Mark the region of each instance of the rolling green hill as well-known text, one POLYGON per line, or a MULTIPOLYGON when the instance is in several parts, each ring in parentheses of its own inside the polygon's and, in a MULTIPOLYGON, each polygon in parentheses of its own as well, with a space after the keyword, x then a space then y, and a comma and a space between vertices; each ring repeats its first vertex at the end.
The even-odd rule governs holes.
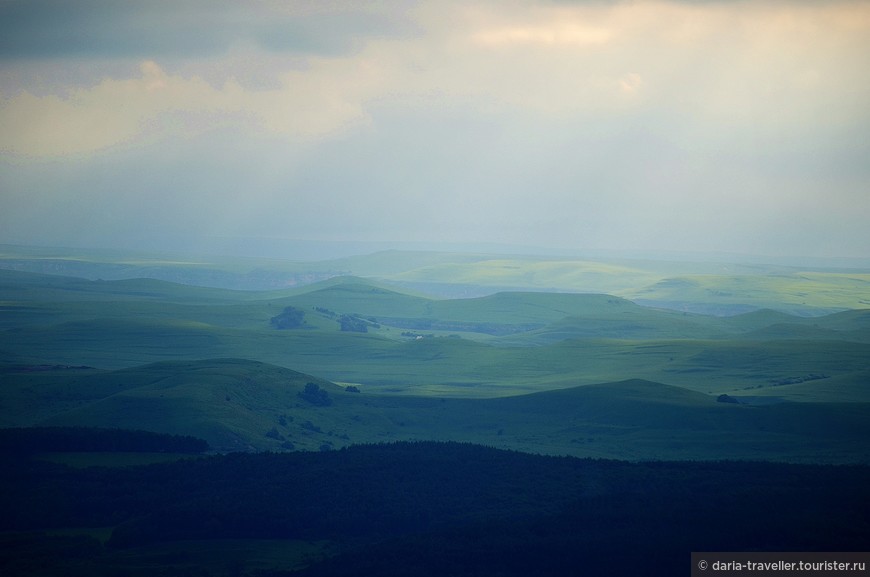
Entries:
POLYGON ((718 402, 716 397, 668 385, 640 380, 566 388, 561 390, 491 399, 477 399, 373 394, 357 392, 296 371, 252 361, 219 359, 193 362, 166 362, 109 372, 80 369, 59 369, 28 381, 8 369, 4 376, 6 394, 0 419, 7 426, 51 425, 117 427, 201 437, 217 450, 324 450, 355 444, 399 440, 442 440, 465 441, 530 452, 633 459, 762 459, 814 462, 866 462, 870 457, 870 403, 778 403, 760 406, 718 402), (322 403, 304 393, 314 382, 328 402, 322 403), (27 410, 32 404, 41 407, 38 412, 27 410))
POLYGON ((839 310, 870 308, 867 260, 816 262, 801 266, 755 262, 725 261, 720 256, 708 262, 618 258, 591 258, 393 250, 323 261, 304 261, 195 255, 139 254, 75 249, 0 246, 0 269, 5 269, 111 280, 148 277, 190 285, 265 291, 296 288, 334 277, 352 275, 389 282, 404 292, 411 289, 436 295, 464 298, 502 292, 561 292, 610 294, 657 307, 712 314, 729 315, 765 308, 814 317, 839 310))
POLYGON ((193 287, 151 280, 99 281, 4 271, 0 285, 0 363, 87 366, 113 370, 162 361, 228 357, 249 359, 286 367, 334 381, 360 384, 371 392, 482 397, 502 396, 587 384, 641 378, 668 383, 707 394, 732 393, 753 389, 758 395, 807 398, 807 387, 832 379, 811 396, 819 401, 824 390, 831 400, 868 400, 866 376, 870 354, 870 312, 848 311, 809 319, 768 310, 727 318, 654 309, 608 295, 557 293, 502 293, 470 299, 434 299, 403 293, 366 279, 339 277, 293 290, 262 293, 193 287), (302 320, 297 328, 277 330, 269 320, 292 306, 302 320), (812 380, 811 385, 791 387, 812 380))
POLYGON ((830 271, 808 271, 793 269, 770 274, 746 275, 691 275, 665 278, 643 289, 630 291, 630 298, 647 303, 658 303, 671 307, 697 311, 705 309, 718 314, 729 314, 743 309, 768 308, 795 314, 815 314, 846 309, 866 309, 870 304, 869 286, 870 276, 866 271, 840 272, 830 271))

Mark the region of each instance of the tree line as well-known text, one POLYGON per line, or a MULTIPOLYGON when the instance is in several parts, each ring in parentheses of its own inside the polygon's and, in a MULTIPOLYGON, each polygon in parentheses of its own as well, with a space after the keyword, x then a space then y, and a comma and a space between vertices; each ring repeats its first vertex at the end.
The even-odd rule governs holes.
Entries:
MULTIPOLYGON (((322 575, 574 575, 587 574, 676 575, 688 572, 689 553, 694 550, 863 550, 870 537, 870 467, 740 462, 631 462, 532 455, 462 443, 404 442, 392 444, 357 446, 321 453, 238 453, 131 468, 75 468, 35 461, 8 462, 0 479, 0 530, 13 537, 29 531, 73 527, 115 527, 103 551, 115 551, 168 541, 244 538, 330 540, 339 545, 338 553, 299 572, 258 570, 257 576, 322 575)), ((102 575, 101 555, 96 554, 84 562, 94 575, 102 575)), ((20 555, 8 563, 26 563, 29 549, 21 545, 20 555)))

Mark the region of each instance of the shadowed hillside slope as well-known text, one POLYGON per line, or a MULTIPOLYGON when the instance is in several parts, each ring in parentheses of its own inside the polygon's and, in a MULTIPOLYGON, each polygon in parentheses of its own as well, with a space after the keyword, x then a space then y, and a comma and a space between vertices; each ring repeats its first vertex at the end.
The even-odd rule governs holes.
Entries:
POLYGON ((328 450, 353 444, 397 440, 442 440, 467 441, 532 452, 635 459, 768 459, 794 461, 863 462, 870 459, 870 405, 863 403, 775 403, 759 405, 718 402, 717 397, 654 382, 634 380, 492 399, 379 395, 340 386, 312 376, 263 363, 232 359, 167 362, 116 371, 69 370, 9 383, 1 417, 5 426, 66 425, 127 428, 201 437, 217 450, 328 450))

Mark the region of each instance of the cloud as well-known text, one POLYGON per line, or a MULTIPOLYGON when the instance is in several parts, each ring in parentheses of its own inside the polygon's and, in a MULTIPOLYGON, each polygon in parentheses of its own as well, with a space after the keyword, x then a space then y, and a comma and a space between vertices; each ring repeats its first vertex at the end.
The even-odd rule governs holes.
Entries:
MULTIPOLYGON (((91 49, 64 54, 60 42, 8 41, 0 66, 0 173, 4 192, 0 229, 37 230, 25 222, 39 219, 43 230, 74 235, 78 224, 57 225, 61 216, 87 217, 78 207, 110 207, 114 218, 88 229, 95 238, 115 238, 119 231, 139 230, 142 236, 221 231, 328 238, 492 240, 573 246, 744 247, 766 246, 784 252, 835 246, 824 232, 840 231, 842 251, 865 252, 870 239, 860 216, 870 211, 869 78, 864 71, 870 47, 870 4, 851 2, 488 2, 389 3, 358 8, 358 4, 261 2, 241 11, 236 3, 148 3, 103 4, 87 0, 79 5, 95 22, 71 20, 70 35, 98 29, 91 49), (181 36, 193 28, 202 33, 183 42, 181 36)), ((63 9, 45 16, 46 31, 62 29, 63 9)), ((59 6, 43 0, 33 6, 59 6)))
POLYGON ((554 22, 544 26, 510 27, 484 30, 477 33, 473 36, 474 41, 486 46, 519 45, 590 45, 605 44, 612 39, 612 33, 607 29, 585 26, 575 23, 566 23, 554 22))
POLYGON ((126 2, 113 2, 109 0, 83 0, 76 2, 65 2, 61 0, 11 0, 0 4, 0 52, 4 59, 16 58, 79 57, 133 57, 145 55, 172 54, 202 55, 220 50, 227 42, 225 35, 226 26, 220 26, 226 3, 218 2, 214 11, 207 11, 204 4, 179 3, 172 12, 173 18, 165 18, 168 3, 160 1, 150 3, 138 1, 126 2))
POLYGON ((268 90, 246 90, 231 77, 219 88, 199 77, 186 78, 167 74, 156 61, 141 62, 139 77, 122 80, 105 79, 95 86, 72 90, 63 95, 36 96, 27 92, 4 98, 0 103, 0 151, 16 155, 40 157, 88 154, 115 146, 136 145, 151 141, 190 136, 229 126, 244 128, 254 132, 279 133, 295 139, 323 137, 357 122, 365 122, 366 116, 360 105, 360 94, 369 89, 372 79, 364 64, 334 60, 311 61, 306 71, 286 71, 277 77, 278 88, 268 90))
POLYGON ((335 55, 353 50, 361 37, 398 32, 397 20, 401 20, 401 9, 388 12, 349 2, 314 3, 301 1, 254 0, 243 4, 229 0, 126 0, 122 2, 111 0, 7 0, 0 4, 0 58, 163 58, 204 57, 224 53, 238 42, 252 43, 268 51, 295 52, 306 54, 335 55))
MULTIPOLYGON (((15 154, 52 155, 94 151, 148 137, 172 137, 180 130, 231 123, 299 138, 317 138, 370 122, 370 109, 388 105, 424 110, 470 104, 485 113, 546 115, 571 119, 588 119, 645 113, 676 123, 671 133, 702 141, 699 146, 717 147, 716 140, 733 140, 749 129, 776 138, 781 132, 824 123, 849 123, 862 114, 870 88, 870 80, 862 72, 870 24, 870 10, 851 5, 797 6, 778 3, 691 5, 667 3, 566 5, 560 4, 423 4, 401 15, 417 33, 394 34, 372 22, 390 22, 383 12, 369 11, 357 25, 358 9, 327 10, 261 2, 245 17, 233 3, 218 3, 209 11, 195 1, 173 9, 162 3, 132 3, 112 12, 104 2, 86 0, 80 10, 95 17, 100 7, 108 12, 100 34, 124 36, 129 22, 150 21, 148 40, 162 45, 161 36, 189 36, 190 28, 207 30, 201 40, 189 40, 210 51, 219 44, 228 51, 202 58, 182 47, 171 48, 173 57, 139 59, 139 77, 105 76, 93 84, 37 94, 24 87, 16 94, 5 88, 0 105, 1 149, 15 154), (352 53, 300 54, 294 27, 303 22, 317 38, 357 36, 359 44, 352 53), (254 44, 237 44, 247 37, 257 40, 254 44), (94 118, 103 119, 88 132, 94 118)), ((61 19, 71 4, 37 0, 27 14, 67 6, 46 20, 61 19)), ((82 16, 72 19, 71 30, 98 26, 82 16)), ((27 3, 7 4, 21 11, 27 3)))

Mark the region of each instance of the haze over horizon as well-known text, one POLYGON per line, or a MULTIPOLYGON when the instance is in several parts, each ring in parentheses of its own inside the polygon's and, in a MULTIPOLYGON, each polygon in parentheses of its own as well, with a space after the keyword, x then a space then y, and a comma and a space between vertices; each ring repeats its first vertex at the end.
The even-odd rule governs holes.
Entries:
POLYGON ((532 0, 512 2, 394 1, 373 5, 350 2, 205 1, 9 0, 0 3, 0 243, 198 251, 246 239, 394 245, 515 245, 574 251, 689 251, 857 259, 870 256, 870 74, 870 3, 853 1, 679 1, 633 2, 532 0))

